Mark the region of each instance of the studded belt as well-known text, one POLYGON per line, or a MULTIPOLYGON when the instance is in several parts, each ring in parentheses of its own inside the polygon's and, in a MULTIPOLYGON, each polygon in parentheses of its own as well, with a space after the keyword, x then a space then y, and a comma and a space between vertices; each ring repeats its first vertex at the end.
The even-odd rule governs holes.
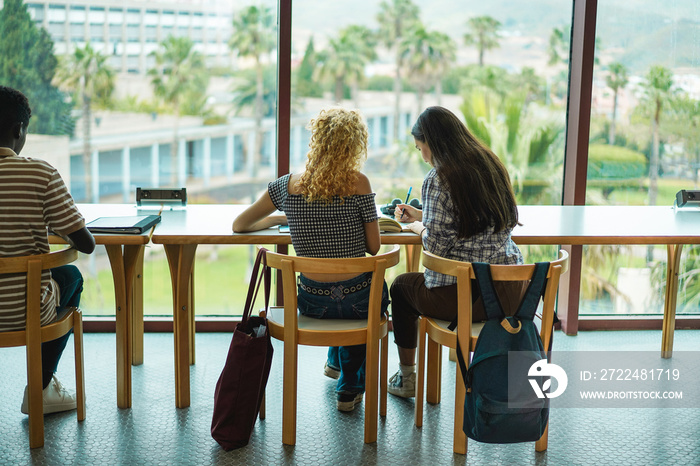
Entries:
MULTIPOLYGON (((331 289, 325 289, 312 287, 304 284, 298 278, 298 284, 301 289, 308 293, 315 295, 322 295, 331 296, 331 289)), ((366 280, 350 287, 342 287, 343 294, 350 294, 361 290, 365 288, 371 284, 371 277, 366 280)))

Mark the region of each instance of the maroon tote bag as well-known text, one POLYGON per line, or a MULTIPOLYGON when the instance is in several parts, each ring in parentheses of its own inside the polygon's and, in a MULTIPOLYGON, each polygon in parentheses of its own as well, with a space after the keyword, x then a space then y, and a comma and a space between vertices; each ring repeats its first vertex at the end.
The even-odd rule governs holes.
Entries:
POLYGON ((273 351, 266 318, 250 315, 261 282, 265 282, 264 291, 265 309, 268 309, 270 292, 270 270, 265 264, 265 249, 261 248, 258 253, 252 273, 244 311, 241 322, 237 324, 232 338, 225 365, 215 387, 213 416, 211 428, 212 437, 227 451, 248 445, 263 397, 271 366, 273 351))

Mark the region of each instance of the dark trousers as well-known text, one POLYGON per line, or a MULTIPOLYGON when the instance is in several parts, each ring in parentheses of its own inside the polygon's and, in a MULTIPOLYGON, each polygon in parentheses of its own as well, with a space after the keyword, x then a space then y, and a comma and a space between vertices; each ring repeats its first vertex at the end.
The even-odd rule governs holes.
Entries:
MULTIPOLYGON (((418 324, 418 318, 422 315, 448 321, 454 320, 457 314, 457 284, 433 288, 426 288, 423 273, 410 272, 399 275, 393 282, 390 290, 394 339, 397 346, 408 349, 413 349, 417 348, 418 324)), ((510 316, 515 314, 521 298, 529 282, 495 282, 494 287, 501 301, 505 315, 510 316)), ((476 283, 472 279, 472 296, 473 300, 472 315, 472 322, 481 322, 487 319, 476 283)))
MULTIPOLYGON (((59 305, 56 310, 59 317, 70 307, 79 307, 80 297, 83 287, 83 278, 78 268, 72 265, 67 265, 51 269, 51 273, 53 280, 57 283, 60 290, 60 300, 59 305)), ((59 361, 68 341, 71 331, 57 339, 42 343, 42 371, 43 387, 46 388, 51 381, 53 374, 56 372, 59 361)))

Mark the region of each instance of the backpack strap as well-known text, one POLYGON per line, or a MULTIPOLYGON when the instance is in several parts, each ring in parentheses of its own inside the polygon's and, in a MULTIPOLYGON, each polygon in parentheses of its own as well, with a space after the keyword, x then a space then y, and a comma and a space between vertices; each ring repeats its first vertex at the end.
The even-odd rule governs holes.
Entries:
MULTIPOLYGON (((502 320, 505 316, 499 298, 495 291, 490 270, 490 264, 475 262, 471 264, 476 278, 476 283, 481 296, 486 314, 489 320, 502 320)), ((468 390, 470 390, 470 384, 468 381, 468 372, 466 363, 463 358, 459 339, 457 339, 456 351, 457 361, 460 367, 464 383, 468 390)), ((448 328, 453 331, 457 325, 457 318, 456 316, 448 328)))
POLYGON ((550 264, 549 262, 539 262, 534 264, 535 269, 530 280, 530 283, 515 315, 520 319, 533 320, 541 297, 544 295, 545 288, 547 281, 547 275, 550 264))
POLYGON ((489 320, 500 320, 505 316, 498 296, 495 291, 493 284, 490 267, 490 264, 481 262, 473 262, 472 266, 481 294, 485 312, 489 320))

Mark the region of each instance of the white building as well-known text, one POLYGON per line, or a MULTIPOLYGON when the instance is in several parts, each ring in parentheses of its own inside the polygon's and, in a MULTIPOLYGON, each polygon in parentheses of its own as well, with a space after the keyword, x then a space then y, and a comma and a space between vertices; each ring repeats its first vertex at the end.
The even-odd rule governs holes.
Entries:
POLYGON ((97 0, 34 0, 27 3, 28 11, 36 23, 47 30, 55 43, 55 55, 61 55, 72 52, 74 46, 82 47, 88 42, 96 49, 110 57, 110 64, 117 72, 143 74, 154 65, 154 57, 149 55, 157 49, 159 43, 171 35, 189 37, 194 41, 196 49, 206 57, 208 66, 230 66, 232 54, 227 44, 232 32, 233 7, 230 2, 216 2, 198 3, 181 1, 97 0))

